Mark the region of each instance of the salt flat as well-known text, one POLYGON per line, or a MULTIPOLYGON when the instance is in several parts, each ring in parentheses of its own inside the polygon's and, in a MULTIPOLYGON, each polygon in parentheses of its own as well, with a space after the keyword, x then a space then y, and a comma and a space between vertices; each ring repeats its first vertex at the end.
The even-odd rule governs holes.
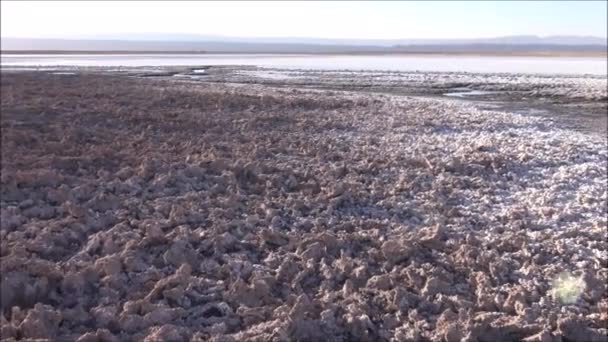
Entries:
MULTIPOLYGON (((2 339, 50 337, 59 340, 270 340, 363 340, 409 341, 422 340, 539 341, 560 340, 602 341, 607 337, 608 307, 606 288, 608 258, 606 232, 608 151, 606 136, 569 129, 560 120, 486 109, 476 103, 441 97, 419 97, 341 89, 306 88, 309 84, 258 82, 249 71, 213 70, 197 79, 170 76, 150 77, 82 70, 76 75, 22 72, 2 74, 2 146, 1 211, 2 339)), ((574 81, 587 104, 605 101, 601 78, 547 83, 560 101, 577 102, 559 89, 574 81)))

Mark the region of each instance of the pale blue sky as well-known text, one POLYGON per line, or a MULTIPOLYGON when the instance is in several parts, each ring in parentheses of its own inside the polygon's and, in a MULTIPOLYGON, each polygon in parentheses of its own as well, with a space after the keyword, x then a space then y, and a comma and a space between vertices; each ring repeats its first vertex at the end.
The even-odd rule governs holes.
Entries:
POLYGON ((303 37, 381 39, 414 38, 480 38, 513 35, 591 35, 605 37, 607 29, 607 0, 597 1, 496 1, 439 1, 411 2, 400 1, 380 2, 229 2, 179 2, 141 1, 131 2, 111 1, 103 2, 83 1, 51 2, 1 1, 1 36, 28 37, 53 37, 100 34, 156 32, 208 34, 251 37, 303 37))

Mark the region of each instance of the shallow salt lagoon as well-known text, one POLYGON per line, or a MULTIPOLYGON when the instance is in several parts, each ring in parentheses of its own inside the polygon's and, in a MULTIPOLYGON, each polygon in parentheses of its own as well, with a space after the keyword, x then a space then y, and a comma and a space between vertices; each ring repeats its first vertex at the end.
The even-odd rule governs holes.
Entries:
POLYGON ((493 91, 487 91, 472 90, 468 91, 450 92, 444 94, 445 96, 452 97, 460 97, 477 96, 490 95, 498 93, 499 92, 493 91))
POLYGON ((150 66, 186 66, 209 65, 247 65, 276 68, 335 70, 371 70, 416 71, 490 73, 560 74, 586 74, 603 75, 607 73, 608 63, 604 57, 537 57, 505 56, 460 56, 438 55, 371 55, 363 56, 341 55, 301 55, 245 54, 209 54, 205 55, 177 54, 97 55, 28 55, 1 55, 1 64, 4 70, 11 67, 36 66, 42 67, 55 66, 123 66, 129 67, 150 66))

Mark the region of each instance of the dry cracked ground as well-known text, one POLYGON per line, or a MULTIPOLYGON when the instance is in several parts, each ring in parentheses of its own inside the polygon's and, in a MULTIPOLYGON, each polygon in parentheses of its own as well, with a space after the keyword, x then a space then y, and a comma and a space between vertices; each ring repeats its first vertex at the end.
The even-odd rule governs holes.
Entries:
POLYGON ((541 118, 480 110, 464 102, 385 95, 200 82, 196 84, 91 74, 61 75, 22 72, 1 74, 1 339, 8 341, 452 341, 606 341, 608 332, 608 297, 605 284, 608 275, 606 137, 570 131, 541 118))

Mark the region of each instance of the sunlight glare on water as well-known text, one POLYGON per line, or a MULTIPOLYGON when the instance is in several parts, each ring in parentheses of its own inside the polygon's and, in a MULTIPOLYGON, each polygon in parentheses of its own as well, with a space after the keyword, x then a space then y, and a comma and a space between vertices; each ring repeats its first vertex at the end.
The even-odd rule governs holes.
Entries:
POLYGON ((209 65, 250 65, 275 68, 335 70, 376 70, 493 73, 564 74, 588 74, 603 75, 607 73, 608 62, 605 58, 585 57, 514 57, 492 56, 400 55, 353 56, 349 55, 299 55, 243 54, 223 55, 219 54, 197 55, 170 54, 156 55, 149 54, 135 55, 1 55, 1 66, 118 66, 134 67, 143 66, 186 66, 209 65))

